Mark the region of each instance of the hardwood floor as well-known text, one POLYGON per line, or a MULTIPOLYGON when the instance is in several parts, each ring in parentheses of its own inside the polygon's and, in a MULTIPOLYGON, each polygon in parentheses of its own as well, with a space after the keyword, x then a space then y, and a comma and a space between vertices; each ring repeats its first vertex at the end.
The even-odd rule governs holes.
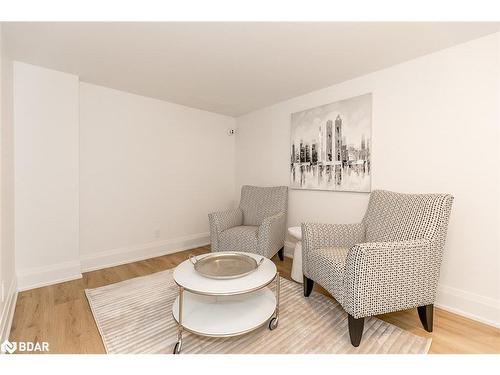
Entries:
MULTIPOLYGON (((84 289, 98 287, 128 279, 149 274, 174 267, 187 258, 188 254, 201 254, 209 251, 209 246, 96 271, 85 273, 81 279, 19 293, 10 337, 12 341, 50 342, 50 353, 106 353, 84 293, 84 289)), ((379 316, 384 320, 420 336, 431 337, 433 341, 429 353, 500 353, 500 330, 439 309, 435 309, 434 324, 434 332, 430 335, 422 327, 415 309, 379 316)), ((287 258, 282 262, 276 257, 272 260, 277 264, 280 275, 290 279, 292 260, 287 258)), ((316 286, 314 290, 327 294, 324 290, 316 286)))

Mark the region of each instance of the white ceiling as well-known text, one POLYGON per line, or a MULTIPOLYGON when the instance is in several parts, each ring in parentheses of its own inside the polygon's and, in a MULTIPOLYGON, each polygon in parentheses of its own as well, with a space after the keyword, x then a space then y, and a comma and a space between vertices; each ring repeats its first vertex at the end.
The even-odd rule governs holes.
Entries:
POLYGON ((78 75, 83 81, 223 114, 237 116, 274 103, 319 89, 451 46, 498 31, 498 23, 331 23, 12 23, 4 24, 4 34, 9 52, 14 59, 78 75))

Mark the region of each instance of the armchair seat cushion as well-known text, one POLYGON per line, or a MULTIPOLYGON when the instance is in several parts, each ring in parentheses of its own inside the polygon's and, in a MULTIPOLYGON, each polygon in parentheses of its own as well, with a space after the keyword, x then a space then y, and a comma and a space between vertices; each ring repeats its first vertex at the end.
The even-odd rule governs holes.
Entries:
POLYGON ((254 252, 257 247, 258 239, 258 226, 252 226, 244 225, 242 226, 238 226, 227 229, 221 232, 219 236, 220 248, 226 251, 233 251, 254 252))
POLYGON ((308 269, 310 274, 306 276, 317 282, 331 294, 342 305, 345 292, 343 280, 346 268, 346 264, 349 248, 339 247, 329 247, 325 248, 315 249, 310 252, 308 258, 308 269))

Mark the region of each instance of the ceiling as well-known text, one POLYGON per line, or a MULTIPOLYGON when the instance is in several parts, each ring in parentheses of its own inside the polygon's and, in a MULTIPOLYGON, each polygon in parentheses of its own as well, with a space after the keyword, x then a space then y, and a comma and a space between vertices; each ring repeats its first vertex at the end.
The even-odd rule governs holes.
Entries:
POLYGON ((4 23, 4 36, 8 51, 13 59, 78 75, 83 81, 227 115, 238 116, 283 100, 319 89, 451 46, 498 31, 498 23, 352 23, 342 22, 320 23, 194 23, 140 23, 4 23))

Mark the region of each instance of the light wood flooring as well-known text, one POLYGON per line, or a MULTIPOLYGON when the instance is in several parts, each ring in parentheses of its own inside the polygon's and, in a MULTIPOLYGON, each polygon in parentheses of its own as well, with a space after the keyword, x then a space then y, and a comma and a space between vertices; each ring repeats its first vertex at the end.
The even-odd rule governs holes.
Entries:
MULTIPOLYGON (((188 258, 188 254, 200 254, 210 251, 208 246, 195 249, 82 274, 82 279, 22 292, 18 296, 10 340, 17 341, 50 342, 50 353, 106 353, 85 296, 84 289, 98 287, 171 268, 188 258)), ((410 310, 378 316, 384 320, 420 336, 431 337, 433 341, 429 353, 500 353, 500 330, 436 308, 434 319, 434 332, 430 335, 421 326, 416 310, 410 310)), ((287 258, 282 262, 276 257, 272 260, 277 264, 280 274, 286 278, 290 277, 292 260, 287 258)), ((328 294, 323 290, 315 286, 315 290, 328 294)))

